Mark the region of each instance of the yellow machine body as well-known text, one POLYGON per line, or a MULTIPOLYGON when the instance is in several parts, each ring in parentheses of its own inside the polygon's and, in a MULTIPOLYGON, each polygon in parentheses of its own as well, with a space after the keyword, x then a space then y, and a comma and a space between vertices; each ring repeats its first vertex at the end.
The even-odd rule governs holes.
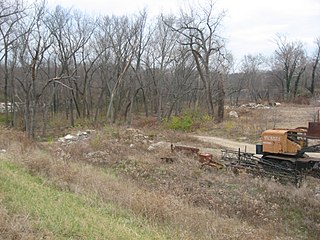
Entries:
POLYGON ((272 130, 267 130, 263 132, 261 137, 262 139, 262 145, 263 153, 279 154, 290 155, 296 155, 302 148, 307 146, 307 137, 306 139, 307 130, 303 129, 270 129, 272 130))

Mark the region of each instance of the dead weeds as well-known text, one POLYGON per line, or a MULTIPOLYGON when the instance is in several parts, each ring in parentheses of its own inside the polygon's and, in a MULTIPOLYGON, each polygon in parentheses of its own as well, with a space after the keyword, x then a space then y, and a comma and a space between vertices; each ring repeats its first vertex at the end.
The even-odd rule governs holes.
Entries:
MULTIPOLYGON (((269 179, 254 178, 245 174, 236 175, 224 169, 220 171, 209 167, 202 167, 197 158, 180 153, 171 153, 170 148, 170 143, 175 143, 203 147, 203 143, 185 134, 168 131, 157 134, 149 128, 144 132, 140 130, 119 128, 104 128, 89 139, 72 144, 64 145, 54 143, 48 144, 44 148, 34 147, 28 147, 28 140, 13 138, 7 146, 5 141, 0 139, 0 143, 12 151, 12 160, 24 164, 32 173, 41 175, 48 179, 48 183, 53 184, 64 190, 72 191, 78 194, 92 194, 106 202, 114 203, 138 216, 142 216, 152 223, 175 230, 179 239, 317 239, 317 235, 320 216, 320 202, 314 191, 319 185, 319 180, 309 179, 298 189, 291 185, 282 185, 269 179), (172 159, 172 161, 163 161, 163 157, 172 159)), ((274 122, 265 120, 265 115, 258 112, 240 114, 240 119, 231 121, 229 125, 225 122, 206 131, 207 134, 216 133, 215 129, 225 136, 233 137, 246 136, 250 139, 254 139, 260 130, 268 127, 274 122), (258 116, 258 120, 252 120, 258 116)), ((154 124, 154 120, 144 124, 154 124)), ((214 147, 209 143, 208 148, 214 147)))
MULTIPOLYGON (((269 232, 262 235, 267 239, 277 237, 282 238, 298 236, 301 238, 316 237, 316 226, 319 216, 320 205, 310 188, 304 188, 301 194, 303 198, 298 197, 295 186, 285 186, 265 179, 253 178, 247 175, 236 176, 226 170, 218 171, 208 167, 202 168, 197 158, 180 153, 171 153, 169 144, 149 152, 148 147, 152 142, 146 139, 141 131, 120 131, 115 139, 104 140, 103 145, 100 141, 100 148, 92 147, 90 142, 80 143, 76 145, 70 145, 63 149, 70 157, 69 161, 74 163, 78 162, 95 165, 113 172, 121 179, 122 185, 115 182, 110 187, 110 181, 97 180, 97 176, 88 175, 79 177, 76 179, 86 179, 86 183, 92 183, 84 188, 96 192, 106 201, 116 202, 153 222, 175 222, 177 229, 183 226, 190 233, 198 229, 207 233, 208 229, 199 226, 197 221, 218 224, 213 218, 197 218, 193 216, 200 210, 206 217, 209 212, 216 214, 214 218, 233 219, 234 223, 244 222, 251 227, 253 236, 259 230, 269 232), (172 162, 164 162, 160 159, 165 156, 174 159, 172 162), (186 218, 185 213, 191 211, 190 215, 186 218), (95 150, 94 154, 90 154, 91 150, 95 150), (289 230, 283 226, 291 226, 289 230), (293 220, 292 216, 299 217, 293 220), (284 223, 279 227, 279 222, 284 223)), ((77 185, 78 180, 71 181, 63 180, 66 185, 77 185)), ((74 176, 79 173, 66 172, 65 174, 74 176)), ((108 138, 99 135, 100 140, 108 138)), ((192 142, 188 136, 185 141, 192 142)), ((202 236, 198 230, 197 237, 202 236)), ((252 236, 247 231, 247 237, 252 236)), ((170 137, 166 140, 170 143, 170 137)), ((214 233, 219 235, 215 229, 214 233)), ((57 175, 57 171, 52 175, 57 175)))

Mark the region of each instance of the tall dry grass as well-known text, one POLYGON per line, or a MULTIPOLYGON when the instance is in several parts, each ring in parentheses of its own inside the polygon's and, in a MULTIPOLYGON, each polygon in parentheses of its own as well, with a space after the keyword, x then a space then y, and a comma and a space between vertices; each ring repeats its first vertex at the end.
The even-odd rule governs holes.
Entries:
POLYGON ((320 204, 313 191, 314 187, 318 185, 318 181, 308 181, 300 190, 292 186, 282 185, 266 179, 253 178, 246 175, 235 176, 227 171, 217 171, 210 169, 201 169, 196 159, 180 154, 172 156, 176 160, 171 164, 167 164, 161 161, 161 157, 171 154, 166 148, 160 148, 153 152, 147 150, 148 145, 142 141, 134 142, 134 138, 124 131, 115 131, 105 130, 98 133, 90 140, 64 146, 53 144, 41 145, 29 142, 18 134, 17 139, 12 136, 7 147, 6 157, 17 163, 26 167, 32 174, 40 175, 46 179, 48 184, 53 184, 63 191, 70 191, 80 195, 93 196, 104 202, 118 205, 120 209, 113 214, 121 214, 121 209, 125 209, 138 217, 142 217, 150 223, 176 235, 178 239, 317 239, 317 230, 316 226, 319 222, 320 204), (130 147, 133 142, 135 147, 130 147))
POLYGON ((168 230, 170 232, 174 231, 179 239, 209 239, 213 238, 220 239, 225 239, 226 233, 230 239, 239 239, 239 237, 249 239, 254 239, 257 234, 263 236, 268 236, 268 233, 262 229, 256 229, 252 230, 250 226, 238 219, 229 219, 218 215, 204 208, 193 207, 192 205, 183 199, 172 194, 158 190, 150 189, 138 184, 130 179, 105 172, 105 170, 82 162, 75 158, 68 161, 56 158, 52 152, 36 147, 23 149, 24 144, 21 140, 18 142, 11 141, 11 146, 16 145, 12 150, 9 146, 7 157, 16 163, 21 164, 27 168, 33 174, 40 175, 46 179, 48 184, 54 184, 62 190, 71 191, 80 195, 92 195, 97 197, 105 202, 116 204, 120 207, 119 211, 113 214, 121 214, 121 208, 125 209, 140 217, 147 219, 150 223, 168 230))

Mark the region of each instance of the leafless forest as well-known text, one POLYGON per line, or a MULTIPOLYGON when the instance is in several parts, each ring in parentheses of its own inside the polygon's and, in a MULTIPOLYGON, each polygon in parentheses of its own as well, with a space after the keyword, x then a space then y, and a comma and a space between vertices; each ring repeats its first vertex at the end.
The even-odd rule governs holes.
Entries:
POLYGON ((315 39, 314 52, 307 54, 303 42, 289 42, 285 36, 275 35, 275 52, 270 59, 260 54, 244 56, 239 65, 234 62, 232 53, 227 48, 227 40, 222 33, 224 12, 217 12, 214 3, 182 11, 178 16, 161 15, 150 18, 147 11, 142 11, 130 16, 95 16, 87 15, 75 9, 66 9, 59 6, 50 9, 44 1, 27 6, 21 0, 0 0, 0 64, 1 92, 0 99, 3 104, 3 121, 7 127, 21 127, 31 139, 40 128, 41 134, 45 135, 50 121, 55 118, 65 119, 73 127, 77 118, 97 122, 102 120, 112 123, 120 120, 129 125, 135 115, 156 116, 159 121, 186 111, 199 111, 207 114, 218 122, 223 121, 225 104, 237 105, 244 101, 259 102, 283 101, 308 102, 308 99, 315 98, 319 92, 319 76, 320 38, 315 39))

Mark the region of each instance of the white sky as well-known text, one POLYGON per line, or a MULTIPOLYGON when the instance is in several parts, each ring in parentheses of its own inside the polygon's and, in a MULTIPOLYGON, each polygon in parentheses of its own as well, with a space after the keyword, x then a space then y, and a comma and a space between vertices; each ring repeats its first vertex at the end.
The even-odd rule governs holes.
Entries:
MULTIPOLYGON (((245 54, 256 54, 260 53, 266 56, 271 56, 277 47, 274 41, 277 33, 287 37, 288 41, 301 41, 310 55, 315 48, 314 40, 320 37, 320 0, 216 0, 216 5, 221 11, 226 10, 226 16, 223 21, 224 29, 223 37, 228 38, 228 43, 227 47, 234 55, 238 62, 245 54)), ((81 10, 89 14, 114 15, 120 15, 136 13, 144 8, 147 8, 149 15, 157 15, 161 13, 177 13, 179 9, 188 3, 194 4, 198 2, 204 4, 209 0, 48 0, 50 6, 60 5, 68 8, 70 7, 81 10)))

